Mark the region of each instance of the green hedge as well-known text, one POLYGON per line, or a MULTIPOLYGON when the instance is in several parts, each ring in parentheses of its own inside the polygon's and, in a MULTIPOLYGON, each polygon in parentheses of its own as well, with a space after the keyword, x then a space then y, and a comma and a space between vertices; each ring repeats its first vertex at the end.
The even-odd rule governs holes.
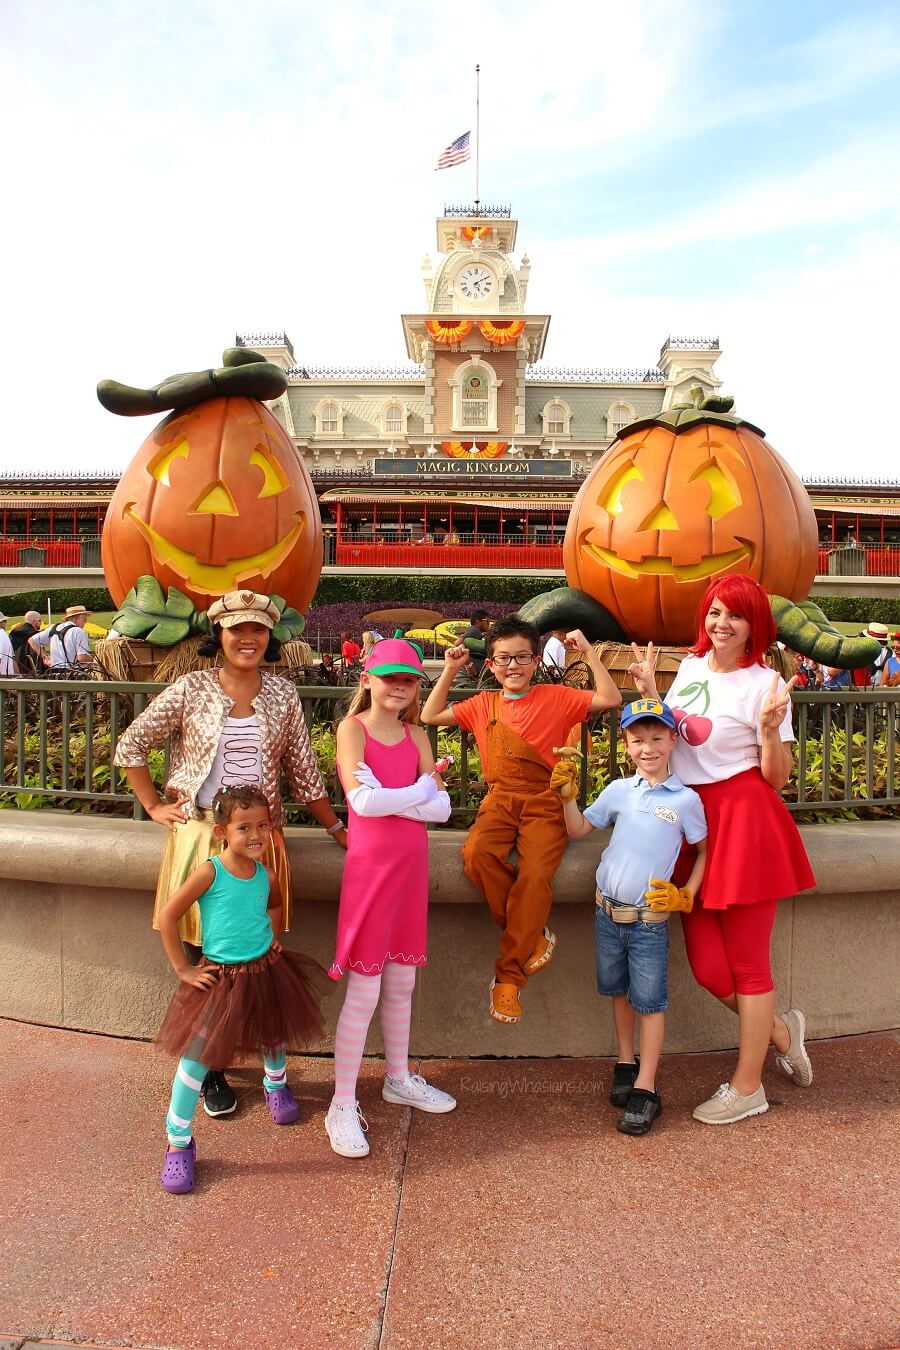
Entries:
POLYGON ((110 611, 116 608, 108 591, 101 587, 74 587, 46 591, 34 590, 7 595, 3 595, 0 599, 4 612, 20 615, 31 608, 45 614, 48 598, 53 613, 60 613, 70 606, 81 604, 94 611, 110 611))
POLYGON ((524 577, 526 576, 476 576, 398 575, 390 578, 383 575, 326 576, 321 579, 312 602, 313 606, 344 602, 359 602, 376 605, 382 603, 401 604, 407 606, 430 607, 441 602, 489 601, 506 602, 517 606, 536 595, 566 583, 562 576, 524 577))
POLYGON ((896 598, 887 599, 883 598, 847 596, 814 596, 813 598, 828 618, 835 621, 865 625, 873 620, 888 625, 900 625, 900 599, 896 598))
MULTIPOLYGON (((370 604, 389 603, 430 608, 440 602, 493 601, 519 606, 535 595, 565 584, 564 577, 490 576, 414 575, 330 576, 321 578, 312 605, 357 601, 370 604)), ((71 605, 82 604, 95 611, 115 610, 109 591, 99 587, 74 587, 48 591, 28 591, 0 597, 0 603, 6 613, 19 614, 30 608, 45 612, 48 597, 54 614, 71 605)), ((892 626, 900 626, 900 598, 882 599, 853 596, 818 596, 816 602, 831 620, 862 625, 874 620, 892 626)))

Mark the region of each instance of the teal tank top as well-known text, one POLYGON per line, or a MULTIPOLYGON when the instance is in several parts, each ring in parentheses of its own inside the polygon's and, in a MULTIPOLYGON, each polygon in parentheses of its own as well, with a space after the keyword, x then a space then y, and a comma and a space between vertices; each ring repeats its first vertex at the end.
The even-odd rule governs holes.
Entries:
POLYGON ((257 959, 267 952, 273 941, 273 933, 267 906, 269 898, 269 880, 265 869, 258 861, 255 865, 255 875, 247 879, 236 878, 225 869, 217 856, 211 860, 215 870, 214 882, 198 902, 200 908, 203 953, 210 961, 221 964, 235 964, 257 959))

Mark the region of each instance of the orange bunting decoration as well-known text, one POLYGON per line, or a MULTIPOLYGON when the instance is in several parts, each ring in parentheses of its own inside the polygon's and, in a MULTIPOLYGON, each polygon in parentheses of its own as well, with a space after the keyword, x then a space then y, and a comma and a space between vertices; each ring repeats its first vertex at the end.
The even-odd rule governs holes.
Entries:
POLYGON ((426 329, 436 344, 448 346, 459 342, 469 334, 473 326, 472 321, 467 319, 447 321, 428 319, 425 323, 426 329))
POLYGON ((478 321, 479 329, 483 336, 494 346, 504 346, 515 342, 525 329, 525 320, 504 321, 486 320, 478 321))
POLYGON ((441 441, 442 448, 449 457, 457 459, 491 459, 501 457, 507 450, 509 443, 505 441, 479 441, 464 443, 457 441, 441 441), (476 450, 474 454, 471 448, 472 444, 476 444, 476 450))

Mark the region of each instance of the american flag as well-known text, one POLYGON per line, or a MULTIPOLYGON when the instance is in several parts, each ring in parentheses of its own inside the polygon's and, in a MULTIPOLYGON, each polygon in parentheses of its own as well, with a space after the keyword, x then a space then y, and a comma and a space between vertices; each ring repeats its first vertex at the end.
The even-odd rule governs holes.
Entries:
POLYGON ((470 158, 469 140, 471 132, 467 131, 451 143, 441 154, 436 165, 436 171, 452 167, 465 162, 470 158))

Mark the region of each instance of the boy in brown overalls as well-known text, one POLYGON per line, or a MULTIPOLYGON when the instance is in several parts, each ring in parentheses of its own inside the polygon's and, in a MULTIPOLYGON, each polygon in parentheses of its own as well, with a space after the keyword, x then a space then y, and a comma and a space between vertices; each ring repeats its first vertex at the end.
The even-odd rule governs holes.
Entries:
POLYGON ((503 1023, 518 1023, 522 1014, 518 995, 529 977, 551 961, 558 940, 547 925, 552 899, 551 882, 566 846, 567 834, 560 798, 549 782, 556 759, 552 748, 564 742, 572 727, 594 713, 620 704, 620 693, 580 629, 567 634, 566 644, 581 651, 594 675, 596 692, 577 690, 555 684, 530 684, 540 658, 540 635, 532 625, 514 617, 494 623, 487 636, 487 663, 501 687, 499 692, 485 692, 447 707, 448 691, 458 670, 470 657, 462 644, 448 649, 443 670, 420 714, 424 723, 441 726, 457 725, 475 735, 488 790, 462 852, 466 874, 485 896, 495 922, 502 929, 500 952, 490 990, 490 1016, 503 1023), (507 861, 514 848, 518 855, 518 871, 507 861))

